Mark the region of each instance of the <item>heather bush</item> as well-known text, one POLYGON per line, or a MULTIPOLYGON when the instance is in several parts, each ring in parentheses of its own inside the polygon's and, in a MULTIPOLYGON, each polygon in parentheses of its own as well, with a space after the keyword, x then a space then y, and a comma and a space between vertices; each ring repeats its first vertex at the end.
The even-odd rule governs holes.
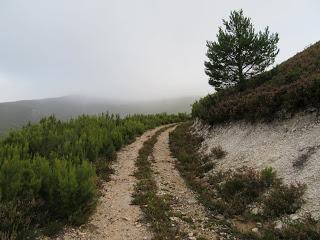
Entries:
POLYGON ((288 186, 286 185, 280 184, 272 189, 269 195, 263 200, 264 206, 264 214, 268 216, 277 217, 286 214, 291 214, 296 212, 300 208, 304 201, 302 197, 305 191, 305 186, 300 184, 296 185, 292 184, 288 186))
POLYGON ((229 215, 242 214, 246 210, 248 205, 258 200, 265 191, 266 191, 267 187, 262 177, 261 173, 250 168, 239 168, 241 169, 232 170, 225 172, 221 172, 217 173, 217 176, 212 176, 210 180, 211 183, 218 192, 218 197, 222 200, 218 201, 213 200, 213 204, 220 205, 220 210, 225 214, 229 215))
POLYGON ((308 107, 320 108, 320 72, 318 63, 320 60, 320 41, 312 46, 271 70, 255 77, 249 80, 245 90, 241 91, 236 87, 231 87, 227 89, 207 96, 201 99, 194 104, 192 110, 193 117, 199 118, 210 124, 222 123, 230 121, 245 120, 252 122, 260 120, 266 121, 270 121, 277 117, 282 117, 280 113, 285 113, 284 116, 289 116, 308 107))

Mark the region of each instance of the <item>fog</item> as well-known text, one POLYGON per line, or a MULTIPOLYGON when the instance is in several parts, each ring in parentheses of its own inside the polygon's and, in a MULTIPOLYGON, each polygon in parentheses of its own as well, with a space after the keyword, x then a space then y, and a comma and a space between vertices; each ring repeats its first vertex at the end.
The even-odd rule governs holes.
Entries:
POLYGON ((53 0, 0 0, 0 102, 78 94, 111 99, 132 100, 143 100, 189 96, 201 96, 213 91, 204 72, 204 65, 206 48, 205 44, 206 40, 214 40, 222 19, 227 18, 231 10, 243 8, 246 15, 250 16, 257 30, 269 25, 271 32, 278 32, 280 37, 280 52, 277 58, 277 64, 302 50, 308 45, 319 40, 320 29, 317 25, 320 21, 320 4, 319 0, 247 1, 231 0, 221 1, 205 0, 53 0))

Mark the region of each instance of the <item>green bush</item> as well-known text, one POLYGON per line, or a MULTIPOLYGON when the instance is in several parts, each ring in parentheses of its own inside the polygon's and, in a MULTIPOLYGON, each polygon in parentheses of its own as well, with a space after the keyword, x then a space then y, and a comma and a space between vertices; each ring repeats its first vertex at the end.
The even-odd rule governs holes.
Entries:
POLYGON ((259 197, 262 192, 264 191, 265 187, 262 181, 261 181, 259 173, 252 169, 246 168, 248 169, 239 169, 235 171, 229 171, 224 174, 224 183, 220 184, 218 190, 221 196, 227 201, 240 199, 244 204, 248 204, 252 202, 259 197))
POLYGON ((260 174, 261 174, 261 180, 264 184, 266 187, 270 187, 275 184, 278 183, 279 180, 276 177, 276 171, 271 167, 266 167, 268 168, 263 169, 260 174))
POLYGON ((211 177, 210 181, 217 190, 218 192, 218 200, 220 197, 222 201, 212 201, 216 204, 220 205, 219 209, 220 208, 224 214, 233 215, 238 214, 242 214, 246 210, 248 205, 252 203, 257 201, 266 190, 267 186, 265 183, 261 173, 250 168, 243 168, 232 171, 223 172, 218 172, 216 176, 211 177))
POLYGON ((288 186, 280 184, 272 189, 269 195, 263 200, 264 206, 264 214, 268 216, 273 216, 277 217, 281 216, 285 214, 291 214, 296 212, 300 208, 304 201, 302 197, 305 191, 305 186, 300 184, 294 185, 292 184, 288 186))
POLYGON ((261 239, 266 240, 277 240, 281 239, 286 240, 316 240, 320 239, 320 232, 319 223, 309 216, 308 218, 299 220, 297 221, 290 222, 285 225, 281 231, 275 231, 271 228, 272 229, 268 229, 262 234, 261 239))
POLYGON ((38 124, 29 124, 19 130, 12 131, 0 141, 0 209, 3 209, 0 224, 0 236, 8 238, 12 236, 19 238, 28 230, 35 230, 35 226, 45 227, 47 225, 57 226, 56 222, 79 224, 83 223, 94 208, 97 196, 97 175, 105 180, 112 171, 109 167, 111 161, 115 159, 116 151, 146 130, 163 124, 183 121, 188 118, 186 114, 176 115, 159 114, 153 115, 135 115, 122 118, 116 115, 102 114, 98 116, 83 116, 64 122, 58 120, 53 116, 42 119, 38 124), (27 208, 23 203, 32 204, 27 208))

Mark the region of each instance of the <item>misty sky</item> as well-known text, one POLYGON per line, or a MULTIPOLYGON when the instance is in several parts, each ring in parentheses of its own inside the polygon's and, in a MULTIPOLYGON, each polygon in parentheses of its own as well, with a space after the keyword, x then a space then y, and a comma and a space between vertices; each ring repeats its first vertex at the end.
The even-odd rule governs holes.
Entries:
POLYGON ((107 98, 137 100, 197 95, 203 96, 214 89, 208 85, 203 65, 206 49, 205 44, 206 40, 214 40, 222 18, 227 18, 231 10, 243 8, 246 15, 251 17, 257 30, 269 25, 271 32, 278 32, 280 37, 278 63, 300 51, 310 44, 320 40, 320 0, 279 0, 259 1, 223 0, 101 0, 0 0, 0 101, 53 97, 72 94, 82 94, 107 98))

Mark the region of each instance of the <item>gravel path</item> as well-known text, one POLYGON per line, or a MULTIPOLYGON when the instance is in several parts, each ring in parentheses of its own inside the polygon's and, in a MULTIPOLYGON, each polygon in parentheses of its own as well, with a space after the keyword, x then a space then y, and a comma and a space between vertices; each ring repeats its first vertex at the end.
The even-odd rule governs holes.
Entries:
POLYGON ((154 149, 153 156, 153 168, 159 191, 159 195, 167 195, 172 197, 171 206, 174 213, 177 217, 171 219, 173 223, 178 225, 180 230, 188 235, 188 239, 192 240, 201 237, 205 239, 217 239, 217 234, 212 230, 207 227, 207 223, 206 210, 197 200, 194 193, 186 186, 186 184, 175 167, 174 159, 171 155, 169 147, 169 133, 174 130, 174 127, 167 130, 160 135, 154 149))
POLYGON ((139 149, 142 147, 143 143, 153 135, 159 128, 156 128, 145 133, 134 142, 121 150, 118 154, 117 160, 114 164, 115 173, 111 177, 111 181, 107 182, 103 184, 102 193, 96 211, 92 216, 87 224, 77 229, 67 229, 63 235, 56 239, 73 239, 108 240, 141 240, 150 239, 152 235, 144 224, 140 221, 143 216, 139 206, 131 205, 132 195, 136 181, 135 177, 133 176, 135 169, 135 162, 137 158, 139 149))
MULTIPOLYGON (((94 240, 147 240, 152 238, 152 234, 149 230, 147 224, 143 219, 143 214, 139 206, 131 204, 135 183, 137 181, 133 175, 136 169, 135 162, 138 156, 138 152, 142 147, 144 142, 154 135, 161 127, 148 131, 131 144, 119 151, 117 160, 113 165, 115 172, 111 177, 110 181, 104 183, 101 192, 102 196, 100 198, 95 212, 90 218, 88 223, 78 228, 68 228, 63 233, 55 239, 59 240, 65 239, 94 240)), ((181 231, 188 234, 187 240, 194 240, 200 237, 204 239, 216 239, 216 233, 208 228, 206 225, 207 218, 205 208, 196 200, 195 195, 186 185, 179 173, 175 168, 173 159, 170 154, 169 145, 169 133, 176 127, 171 127, 160 135, 154 149, 151 157, 154 161, 153 168, 159 189, 159 195, 167 195, 172 197, 171 207, 176 217, 171 219, 172 223, 178 226, 181 231)))

